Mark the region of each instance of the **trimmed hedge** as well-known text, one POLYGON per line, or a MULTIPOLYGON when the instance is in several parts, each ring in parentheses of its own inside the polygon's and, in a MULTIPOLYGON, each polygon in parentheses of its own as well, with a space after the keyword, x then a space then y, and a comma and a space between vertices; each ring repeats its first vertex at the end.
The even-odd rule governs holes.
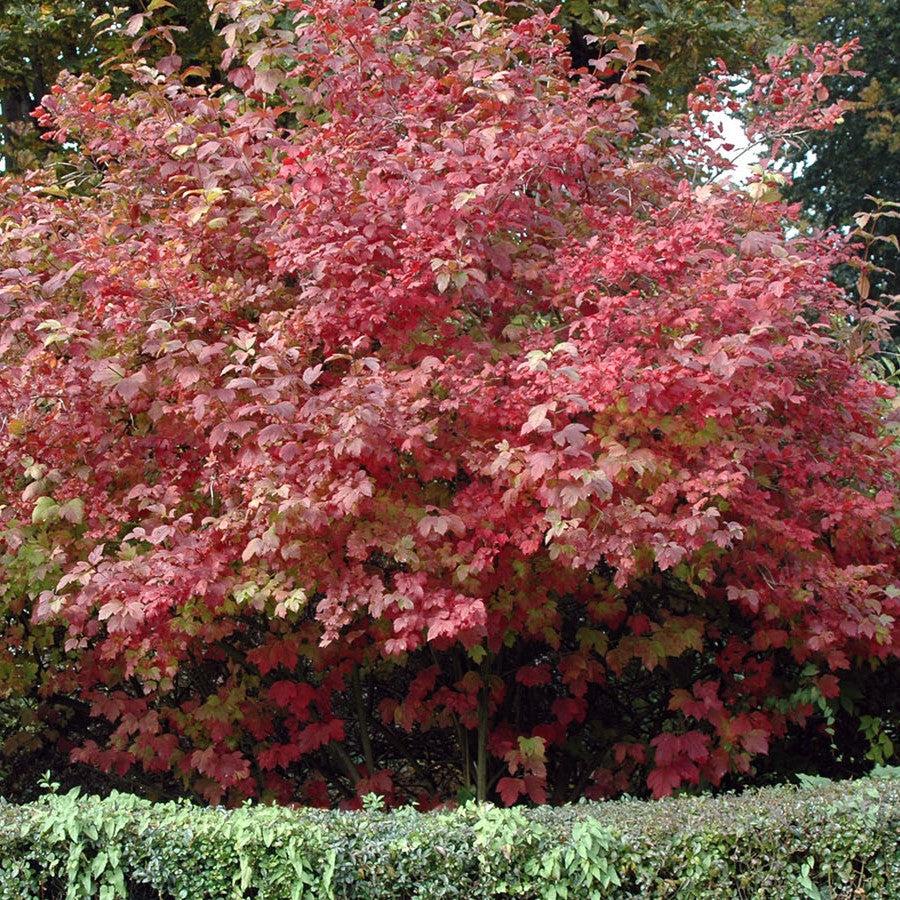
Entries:
POLYGON ((117 793, 106 799, 54 794, 26 806, 0 804, 0 898, 303 898, 478 898, 496 896, 578 900, 603 897, 757 898, 887 898, 900 896, 900 779, 875 777, 855 781, 762 789, 735 796, 683 798, 653 802, 628 800, 531 809, 468 805, 456 810, 421 814, 409 808, 388 813, 372 808, 360 813, 248 806, 233 810, 200 808, 187 802, 157 804, 117 793))

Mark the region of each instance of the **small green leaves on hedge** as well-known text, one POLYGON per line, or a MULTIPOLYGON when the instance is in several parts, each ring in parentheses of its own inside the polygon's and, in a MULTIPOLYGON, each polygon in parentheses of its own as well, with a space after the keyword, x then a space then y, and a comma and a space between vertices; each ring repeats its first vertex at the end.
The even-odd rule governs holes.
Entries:
POLYGON ((245 805, 236 809, 202 808, 185 801, 157 804, 121 793, 102 799, 69 792, 23 806, 0 804, 0 898, 55 898, 257 898, 353 898, 359 900, 514 897, 556 900, 633 897, 724 898, 889 898, 900 879, 900 778, 885 768, 875 777, 848 782, 762 789, 735 796, 681 798, 652 802, 630 800, 528 809, 469 804, 459 808, 422 813, 407 807, 388 813, 369 803, 362 813, 245 805))

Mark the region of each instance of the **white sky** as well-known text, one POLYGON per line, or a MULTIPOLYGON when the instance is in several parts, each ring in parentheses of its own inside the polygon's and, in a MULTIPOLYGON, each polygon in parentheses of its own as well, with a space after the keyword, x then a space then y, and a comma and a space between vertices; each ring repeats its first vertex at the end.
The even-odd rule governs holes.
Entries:
POLYGON ((735 169, 725 174, 722 179, 728 178, 736 183, 745 183, 751 175, 751 167, 759 161, 761 148, 757 147, 748 150, 749 142, 741 121, 725 114, 718 113, 711 115, 711 120, 716 124, 722 126, 723 136, 722 142, 733 145, 733 150, 727 152, 723 151, 723 155, 736 162, 735 169))

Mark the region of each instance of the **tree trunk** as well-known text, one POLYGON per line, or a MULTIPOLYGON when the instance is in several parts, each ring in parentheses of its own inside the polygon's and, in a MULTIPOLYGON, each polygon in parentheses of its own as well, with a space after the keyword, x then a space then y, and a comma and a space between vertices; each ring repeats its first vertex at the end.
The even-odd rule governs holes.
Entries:
POLYGON ((488 653, 486 654, 481 665, 482 682, 478 700, 477 755, 476 764, 476 798, 478 803, 486 802, 488 790, 487 755, 487 747, 489 712, 489 682, 490 666, 488 653))

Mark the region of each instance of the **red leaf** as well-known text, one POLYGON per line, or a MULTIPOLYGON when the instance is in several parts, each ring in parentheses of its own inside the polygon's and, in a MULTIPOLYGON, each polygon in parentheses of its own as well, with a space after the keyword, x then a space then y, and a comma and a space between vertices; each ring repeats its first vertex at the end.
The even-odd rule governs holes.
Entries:
POLYGON ((676 766, 655 767, 648 775, 647 784, 656 799, 670 795, 682 782, 682 767, 676 766))
POLYGON ((550 684, 551 676, 549 666, 545 665, 539 665, 537 666, 522 666, 517 670, 515 678, 519 683, 529 687, 550 684))
POLYGON ((516 801, 526 790, 525 780, 521 778, 503 777, 497 782, 497 792, 505 806, 512 806, 516 801))

